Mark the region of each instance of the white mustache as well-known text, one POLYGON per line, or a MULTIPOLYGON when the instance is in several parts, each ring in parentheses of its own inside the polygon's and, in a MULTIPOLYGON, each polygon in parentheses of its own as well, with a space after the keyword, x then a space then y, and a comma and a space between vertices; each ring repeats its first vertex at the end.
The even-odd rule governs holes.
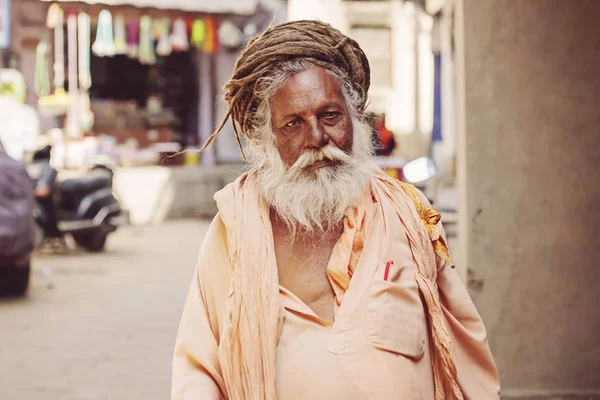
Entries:
POLYGON ((323 160, 338 161, 342 163, 348 163, 352 160, 351 156, 333 145, 327 145, 317 150, 308 150, 303 153, 290 168, 289 172, 293 174, 299 173, 304 169, 315 163, 323 160))

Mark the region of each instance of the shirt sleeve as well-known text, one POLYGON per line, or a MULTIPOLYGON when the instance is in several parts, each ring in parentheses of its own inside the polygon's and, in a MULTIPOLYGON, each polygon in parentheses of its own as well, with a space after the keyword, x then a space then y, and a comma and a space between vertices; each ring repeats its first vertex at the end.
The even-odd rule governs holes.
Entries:
POLYGON ((202 246, 183 312, 176 341, 172 369, 172 381, 171 400, 219 400, 224 399, 225 388, 218 357, 219 333, 219 315, 228 290, 227 273, 229 268, 226 230, 220 216, 217 216, 211 224, 202 246))
MULTIPOLYGON (((465 399, 472 400, 491 400, 500 398, 500 384, 498 372, 487 340, 487 332, 483 322, 469 294, 445 248, 445 251, 436 251, 436 257, 438 273, 437 281, 441 304, 446 326, 450 334, 453 354, 457 371, 458 382, 465 399)), ((445 231, 440 221, 437 225, 440 236, 440 243, 445 247, 447 242, 445 231)), ((422 193, 418 193, 424 207, 431 206, 428 200, 422 193)))

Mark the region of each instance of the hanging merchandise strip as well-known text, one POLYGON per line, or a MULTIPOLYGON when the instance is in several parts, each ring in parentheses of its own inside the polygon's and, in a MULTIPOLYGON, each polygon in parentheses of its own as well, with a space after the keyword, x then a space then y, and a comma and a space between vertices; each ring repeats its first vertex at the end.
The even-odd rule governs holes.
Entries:
POLYGON ((186 36, 190 37, 188 41, 191 42, 191 38, 193 27, 193 25, 195 21, 195 19, 193 18, 187 17, 189 18, 185 18, 184 20, 186 24, 186 36))
POLYGON ((186 22, 182 18, 178 18, 173 25, 173 32, 170 39, 174 51, 187 51, 189 48, 189 44, 187 30, 186 22))
POLYGON ((205 39, 203 45, 203 51, 211 55, 214 51, 214 24, 212 18, 208 17, 205 20, 205 39))
POLYGON ((69 13, 67 21, 67 38, 68 60, 68 71, 69 93, 71 95, 76 95, 78 88, 78 62, 77 55, 78 51, 77 46, 77 38, 78 34, 77 29, 77 16, 73 13, 69 13))
POLYGON ((216 53, 218 52, 220 48, 220 44, 218 35, 218 31, 220 26, 220 24, 216 18, 212 17, 211 16, 212 24, 213 40, 213 44, 212 53, 216 53))
POLYGON ((102 10, 98 17, 98 22, 96 39, 92 47, 92 50, 97 56, 102 57, 108 56, 110 57, 115 55, 115 49, 113 33, 112 14, 107 10, 102 10))
POLYGON ((71 97, 67 95, 64 89, 65 74, 64 61, 64 34, 63 30, 64 22, 64 16, 63 11, 57 4, 52 4, 49 9, 47 19, 47 26, 54 29, 54 48, 55 52, 54 59, 54 94, 40 97, 38 100, 39 111, 42 116, 54 116, 63 115, 67 112, 69 104, 71 103, 71 97))
POLYGON ((86 132, 93 128, 94 117, 91 108, 89 93, 92 83, 90 65, 90 58, 91 52, 90 39, 91 27, 90 16, 85 13, 79 13, 78 18, 78 47, 79 83, 80 89, 78 97, 78 104, 77 117, 80 129, 86 132))
MULTIPOLYGON (((110 12, 106 7, 100 4, 72 4, 67 1, 64 5, 66 10, 78 12, 82 11, 89 15, 98 14, 98 20, 96 38, 92 47, 94 54, 103 57, 119 54, 125 54, 132 58, 139 58, 140 44, 144 46, 145 55, 141 57, 145 64, 153 64, 157 55, 167 55, 174 51, 186 51, 193 47, 210 54, 218 53, 222 39, 224 47, 233 48, 241 46, 248 39, 247 26, 256 27, 251 23, 245 25, 243 36, 237 45, 239 35, 230 24, 224 28, 223 33, 220 32, 220 16, 203 12, 189 12, 171 9, 140 8, 130 5, 110 5, 110 12), (149 30, 154 48, 151 55, 148 44, 148 36, 141 38, 141 24, 142 17, 150 18, 153 22, 149 30), (169 41, 163 40, 168 35, 169 41), (164 26, 168 20, 168 27, 164 26)), ((56 3, 52 3, 51 8, 58 8, 56 3)), ((57 18, 55 13, 50 19, 57 18)))
POLYGON ((46 24, 47 28, 51 29, 55 29, 59 24, 63 22, 62 17, 63 12, 59 5, 54 3, 49 6, 47 15, 46 24))
POLYGON ((243 34, 241 30, 232 22, 228 20, 224 20, 221 24, 218 30, 218 36, 219 42, 222 47, 234 49, 241 45, 243 42, 243 34))
POLYGON ((190 44, 195 47, 199 49, 203 48, 204 43, 206 35, 206 27, 205 23, 202 19, 198 19, 193 22, 192 29, 190 44))
POLYGON ((68 14, 67 23, 67 37, 68 59, 68 71, 69 95, 73 100, 69 107, 66 127, 66 131, 69 137, 75 138, 80 136, 81 132, 79 121, 78 98, 78 56, 77 58, 78 48, 77 42, 78 38, 77 19, 76 13, 72 12, 68 14))
POLYGON ((55 43, 54 50, 55 54, 54 63, 54 83, 55 91, 64 90, 65 73, 64 62, 64 33, 63 29, 64 21, 64 15, 62 9, 56 5, 56 14, 53 19, 55 23, 54 28, 55 43))
POLYGON ((140 22, 140 33, 139 56, 139 61, 144 64, 152 65, 156 63, 156 57, 154 48, 154 44, 152 28, 153 28, 152 22, 152 18, 146 15, 141 17, 140 22))
POLYGON ((217 23, 215 18, 209 16, 205 20, 206 27, 204 32, 206 32, 205 37, 203 49, 206 53, 211 54, 215 54, 218 50, 217 23))
POLYGON ((79 77, 79 85, 81 89, 89 90, 92 84, 90 66, 90 42, 91 26, 90 17, 88 14, 81 12, 78 16, 78 43, 79 71, 78 69, 79 77))
POLYGON ((51 86, 48 68, 47 55, 48 45, 43 41, 37 45, 36 50, 36 56, 35 73, 34 84, 35 92, 38 97, 46 96, 50 94, 51 86))
POLYGON ((126 35, 125 29, 126 30, 125 18, 123 14, 117 14, 114 19, 114 42, 115 54, 121 55, 126 54, 127 50, 126 35))
POLYGON ((160 56, 167 56, 171 54, 173 49, 171 43, 169 35, 170 33, 170 27, 171 23, 169 18, 166 17, 156 20, 156 27, 158 31, 159 35, 158 39, 158 43, 156 47, 156 53, 160 56))
POLYGON ((127 43, 127 53, 129 57, 134 59, 138 57, 140 37, 139 36, 139 21, 131 17, 128 22, 127 43))
POLYGON ((151 33, 152 38, 155 44, 158 42, 159 36, 160 35, 159 28, 159 18, 157 17, 152 16, 151 33))

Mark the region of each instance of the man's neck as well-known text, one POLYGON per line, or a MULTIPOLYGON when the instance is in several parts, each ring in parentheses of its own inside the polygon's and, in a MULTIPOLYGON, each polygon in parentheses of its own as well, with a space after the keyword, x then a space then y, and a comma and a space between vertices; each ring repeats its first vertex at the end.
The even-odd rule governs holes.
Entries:
POLYGON ((296 227, 290 226, 273 210, 271 210, 270 215, 271 222, 273 229, 273 233, 285 239, 291 247, 302 246, 300 247, 312 246, 316 243, 321 242, 328 242, 332 240, 337 241, 343 232, 344 228, 343 220, 340 221, 333 226, 323 226, 323 229, 316 227, 310 230, 305 227, 297 225, 296 227))

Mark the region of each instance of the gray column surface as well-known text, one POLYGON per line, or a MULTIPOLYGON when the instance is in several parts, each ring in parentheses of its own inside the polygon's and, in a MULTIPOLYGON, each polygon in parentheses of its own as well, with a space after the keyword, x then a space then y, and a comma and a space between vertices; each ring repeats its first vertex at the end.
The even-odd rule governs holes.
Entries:
POLYGON ((488 328, 491 345, 499 367, 505 396, 516 398, 600 398, 600 312, 599 308, 600 272, 600 122, 600 0, 464 0, 466 147, 467 214, 469 235, 468 254, 471 292, 488 328))

